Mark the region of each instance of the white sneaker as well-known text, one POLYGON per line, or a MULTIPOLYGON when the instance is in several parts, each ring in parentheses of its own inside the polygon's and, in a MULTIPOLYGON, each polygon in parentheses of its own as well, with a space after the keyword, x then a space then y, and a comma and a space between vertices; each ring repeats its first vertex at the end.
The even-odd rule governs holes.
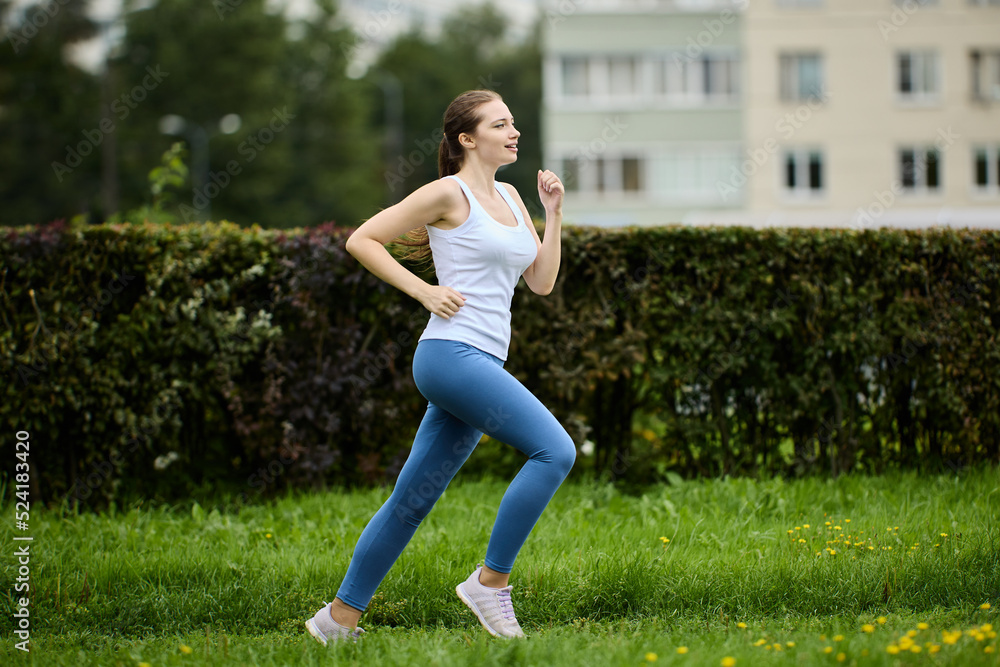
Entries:
POLYGON ((475 613, 483 627, 493 636, 509 638, 521 638, 525 636, 515 617, 511 597, 512 585, 501 588, 491 588, 480 584, 479 577, 482 567, 478 567, 468 579, 457 586, 456 591, 460 599, 475 613))
POLYGON ((353 629, 341 625, 332 618, 331 613, 332 602, 324 607, 305 623, 307 629, 314 638, 325 646, 330 641, 349 640, 354 641, 365 631, 360 628, 353 629))

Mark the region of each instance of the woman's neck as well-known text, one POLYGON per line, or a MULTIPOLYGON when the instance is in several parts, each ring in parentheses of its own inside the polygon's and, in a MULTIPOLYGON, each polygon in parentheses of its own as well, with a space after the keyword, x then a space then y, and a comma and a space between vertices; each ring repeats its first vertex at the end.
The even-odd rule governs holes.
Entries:
POLYGON ((456 174, 459 178, 475 192, 487 194, 491 194, 494 189, 497 167, 490 165, 486 165, 473 161, 471 162, 466 162, 456 174))

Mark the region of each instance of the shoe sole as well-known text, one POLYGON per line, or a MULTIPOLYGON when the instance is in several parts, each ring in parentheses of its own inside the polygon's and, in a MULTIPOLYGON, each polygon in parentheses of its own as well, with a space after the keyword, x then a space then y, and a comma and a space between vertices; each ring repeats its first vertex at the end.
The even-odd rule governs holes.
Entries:
POLYGON ((506 638, 491 627, 484 618, 476 606, 467 595, 463 592, 462 588, 463 584, 459 584, 455 589, 458 596, 461 600, 476 616, 480 623, 492 636, 497 637, 506 638))
POLYGON ((305 623, 306 628, 312 637, 325 646, 328 644, 326 639, 319 630, 312 619, 308 619, 305 623))

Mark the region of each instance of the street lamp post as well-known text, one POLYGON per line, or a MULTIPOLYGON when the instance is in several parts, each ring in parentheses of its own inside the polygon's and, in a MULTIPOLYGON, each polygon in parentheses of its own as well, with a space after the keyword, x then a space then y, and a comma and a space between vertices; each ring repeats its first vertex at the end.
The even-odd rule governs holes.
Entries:
MULTIPOLYGON (((209 181, 209 133, 201 124, 195 123, 175 114, 162 116, 159 123, 160 134, 179 136, 187 141, 191 149, 193 197, 194 208, 207 220, 211 219, 211 198, 206 195, 206 187, 209 181), (199 206, 200 199, 204 206, 199 206)), ((238 114, 228 114, 219 121, 220 130, 227 135, 237 131, 241 123, 238 114)))

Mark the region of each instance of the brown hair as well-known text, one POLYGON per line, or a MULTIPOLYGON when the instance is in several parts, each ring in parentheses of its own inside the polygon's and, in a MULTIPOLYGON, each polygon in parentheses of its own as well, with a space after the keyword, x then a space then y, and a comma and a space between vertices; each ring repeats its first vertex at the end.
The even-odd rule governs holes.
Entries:
MULTIPOLYGON (((502 100, 501 96, 493 90, 468 90, 454 99, 446 109, 443 119, 443 136, 439 146, 438 165, 439 178, 455 174, 461 169, 465 154, 465 150, 459 142, 459 136, 464 133, 469 134, 474 132, 482 117, 478 110, 482 105, 495 100, 502 100)), ((421 227, 397 239, 393 245, 408 248, 399 253, 402 259, 424 262, 431 258, 428 235, 426 227, 421 227)))

